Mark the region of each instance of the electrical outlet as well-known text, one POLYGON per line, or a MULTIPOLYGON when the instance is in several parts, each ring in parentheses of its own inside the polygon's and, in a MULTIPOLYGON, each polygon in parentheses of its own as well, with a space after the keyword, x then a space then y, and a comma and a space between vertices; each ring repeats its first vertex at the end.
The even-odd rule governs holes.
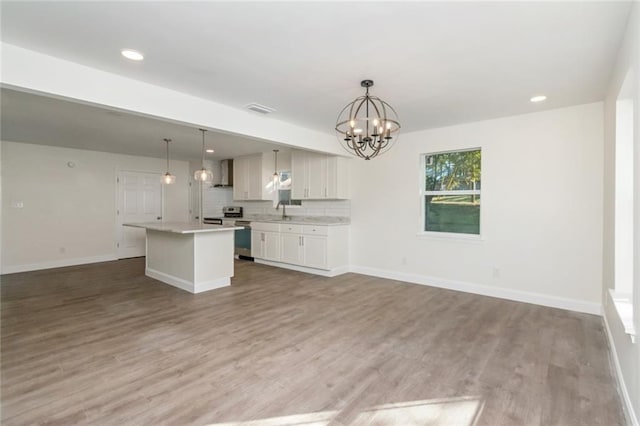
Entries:
POLYGON ((500 269, 496 267, 494 267, 492 271, 493 277, 494 278, 499 278, 500 276, 500 269))
POLYGON ((402 257, 401 262, 402 265, 407 265, 407 259, 406 257, 402 257))
POLYGON ((60 247, 59 249, 59 253, 64 254, 66 252, 66 248, 64 247, 60 247))

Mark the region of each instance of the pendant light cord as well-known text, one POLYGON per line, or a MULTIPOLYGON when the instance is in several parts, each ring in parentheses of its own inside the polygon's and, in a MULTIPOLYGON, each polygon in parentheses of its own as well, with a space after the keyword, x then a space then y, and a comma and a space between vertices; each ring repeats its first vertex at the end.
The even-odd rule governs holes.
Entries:
POLYGON ((199 129, 202 133, 202 168, 204 171, 205 167, 205 135, 206 129, 199 129))
POLYGON ((165 139, 166 145, 166 150, 167 168, 167 174, 169 171, 169 143, 171 139, 165 139))

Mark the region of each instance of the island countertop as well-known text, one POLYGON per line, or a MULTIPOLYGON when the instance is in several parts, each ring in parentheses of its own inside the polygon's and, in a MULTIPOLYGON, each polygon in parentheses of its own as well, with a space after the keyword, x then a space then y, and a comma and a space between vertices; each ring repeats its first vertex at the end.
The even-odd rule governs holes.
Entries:
POLYGON ((144 222, 142 223, 125 223, 124 226, 134 227, 157 231, 181 234, 189 234, 214 232, 231 231, 242 229, 245 228, 229 225, 221 225, 201 224, 198 222, 144 222))

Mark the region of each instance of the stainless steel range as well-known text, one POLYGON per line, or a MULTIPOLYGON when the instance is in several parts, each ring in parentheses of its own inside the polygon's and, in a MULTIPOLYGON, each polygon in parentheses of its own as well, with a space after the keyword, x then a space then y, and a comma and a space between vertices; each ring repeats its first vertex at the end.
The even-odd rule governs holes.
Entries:
POLYGON ((236 206, 231 206, 227 207, 223 207, 223 217, 209 217, 203 218, 203 222, 208 224, 231 225, 243 227, 243 229, 235 231, 235 253, 240 259, 253 260, 251 253, 251 230, 250 221, 243 218, 243 208, 236 206))

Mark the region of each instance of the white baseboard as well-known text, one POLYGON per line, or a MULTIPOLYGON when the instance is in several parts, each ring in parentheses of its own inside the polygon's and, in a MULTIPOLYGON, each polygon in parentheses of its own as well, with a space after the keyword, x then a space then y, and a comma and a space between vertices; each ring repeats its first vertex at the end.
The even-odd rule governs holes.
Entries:
POLYGON ((361 274, 418 284, 454 290, 522 302, 586 313, 597 315, 602 315, 602 308, 601 304, 597 303, 546 295, 542 294, 508 289, 467 282, 448 280, 439 278, 420 275, 360 266, 352 265, 349 271, 361 274))
POLYGON ((10 265, 2 267, 2 274, 8 274, 40 270, 63 267, 72 266, 95 263, 118 260, 114 254, 106 255, 69 259, 64 259, 31 264, 15 265, 10 265))
POLYGON ((632 426, 639 426, 638 418, 634 410, 632 402, 625 383, 616 348, 607 317, 606 312, 603 313, 606 334, 609 341, 609 345, 615 369, 616 376, 618 383, 618 385, 621 391, 627 414, 629 416, 632 426))
POLYGON ((230 277, 224 277, 200 283, 196 283, 194 293, 199 293, 212 290, 219 288, 230 286, 230 277))
POLYGON ((145 274, 150 277, 162 282, 195 294, 223 287, 230 286, 230 276, 195 284, 185 280, 159 271, 149 268, 145 268, 145 274))
POLYGON ((271 261, 255 258, 254 261, 256 263, 302 272, 318 275, 326 277, 333 277, 349 272, 350 270, 349 266, 345 266, 334 268, 330 270, 325 270, 307 267, 285 263, 271 261))

